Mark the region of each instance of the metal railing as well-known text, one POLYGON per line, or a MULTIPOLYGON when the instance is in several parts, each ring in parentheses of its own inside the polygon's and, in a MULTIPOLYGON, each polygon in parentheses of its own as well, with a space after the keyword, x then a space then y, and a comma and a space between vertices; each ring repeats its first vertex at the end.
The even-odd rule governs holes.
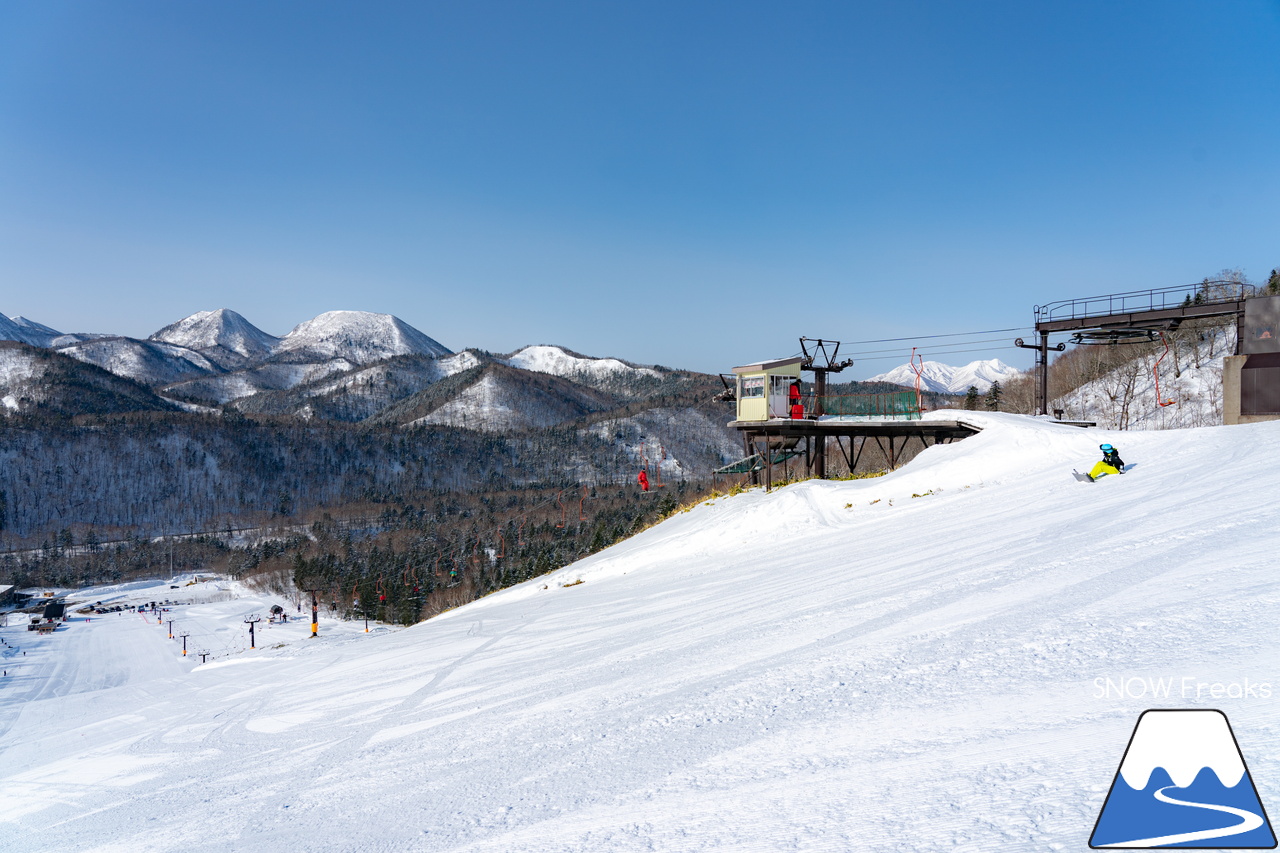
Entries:
POLYGON ((1035 307, 1035 318, 1037 323, 1172 309, 1188 306, 1238 302, 1256 295, 1256 287, 1250 284, 1226 280, 1207 280, 1202 282, 1182 286, 1066 300, 1035 307))

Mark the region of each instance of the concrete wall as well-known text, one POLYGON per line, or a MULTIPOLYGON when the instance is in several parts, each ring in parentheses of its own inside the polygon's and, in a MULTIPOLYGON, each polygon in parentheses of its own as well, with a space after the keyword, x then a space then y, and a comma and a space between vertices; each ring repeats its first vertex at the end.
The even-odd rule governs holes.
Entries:
POLYGON ((1280 415, 1241 415, 1241 371, 1248 357, 1247 355, 1237 355, 1224 358, 1223 379, 1223 421, 1225 425, 1244 424, 1275 420, 1280 420, 1280 415))

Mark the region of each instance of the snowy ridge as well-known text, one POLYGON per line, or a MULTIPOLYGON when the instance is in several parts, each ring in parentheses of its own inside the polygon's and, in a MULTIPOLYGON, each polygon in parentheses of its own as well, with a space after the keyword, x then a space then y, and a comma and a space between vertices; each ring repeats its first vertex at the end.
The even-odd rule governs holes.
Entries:
POLYGON ((235 406, 241 410, 272 414, 294 414, 308 419, 319 418, 349 422, 362 421, 377 415, 395 403, 420 392, 442 379, 480 364, 480 360, 473 352, 465 352, 439 359, 422 356, 398 356, 361 368, 354 367, 300 384, 292 384, 279 393, 264 393, 260 396, 238 401, 235 406))
POLYGON ((1246 772, 1226 719, 1219 710, 1200 711, 1148 712, 1141 719, 1119 771, 1127 784, 1135 790, 1144 790, 1154 769, 1161 766, 1168 772, 1173 783, 1180 788, 1189 787, 1203 768, 1211 768, 1223 785, 1234 788, 1246 772))
POLYGON ((196 378, 168 385, 165 391, 182 397, 212 402, 219 405, 264 392, 285 390, 352 369, 356 366, 343 358, 313 363, 281 363, 269 362, 258 366, 229 373, 196 378))
POLYGON ((120 337, 104 337, 75 343, 58 349, 61 353, 88 363, 94 364, 119 376, 127 377, 149 385, 169 384, 198 376, 221 372, 221 368, 199 352, 180 346, 158 341, 143 341, 120 337))
POLYGON ((48 346, 49 342, 60 333, 53 330, 20 317, 11 319, 0 312, 0 340, 10 340, 37 346, 48 346))
MULTIPOLYGON (((976 387, 979 392, 987 392, 995 381, 1006 382, 1022 372, 996 359, 974 361, 960 368, 933 361, 925 361, 921 366, 921 390, 939 393, 964 394, 970 386, 976 387)), ((917 373, 909 363, 865 381, 876 381, 887 382, 914 388, 917 380, 917 373)))

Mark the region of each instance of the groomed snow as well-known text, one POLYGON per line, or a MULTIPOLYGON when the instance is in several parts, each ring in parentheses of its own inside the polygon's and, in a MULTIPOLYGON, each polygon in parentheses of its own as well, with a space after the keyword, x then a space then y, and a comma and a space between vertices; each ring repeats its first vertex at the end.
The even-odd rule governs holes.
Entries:
POLYGON ((50 638, 0 627, 0 638, 31 653, 24 660, 0 646, 10 677, 0 684, 0 838, 8 849, 219 851, 285 846, 314 851, 977 851, 1083 850, 1139 714, 1149 707, 1223 708, 1231 721, 1264 804, 1280 801, 1280 712, 1273 698, 1208 685, 1280 684, 1275 626, 1280 616, 1280 526, 1271 496, 1280 488, 1280 423, 1140 433, 1083 430, 1017 416, 964 413, 987 428, 972 439, 931 448, 895 474, 872 480, 806 483, 712 500, 576 564, 402 631, 364 635, 362 626, 325 622, 318 640, 280 630, 256 652, 243 651, 243 612, 267 603, 237 598, 186 607, 175 626, 220 639, 224 661, 256 662, 194 668, 162 628, 134 616, 77 619, 50 638), (1132 470, 1089 485, 1069 476, 1093 463, 1102 441, 1116 443, 1132 470), (1134 686, 1166 676, 1206 687, 1155 699, 1134 686), (1107 679, 1130 685, 1113 695, 1107 679))

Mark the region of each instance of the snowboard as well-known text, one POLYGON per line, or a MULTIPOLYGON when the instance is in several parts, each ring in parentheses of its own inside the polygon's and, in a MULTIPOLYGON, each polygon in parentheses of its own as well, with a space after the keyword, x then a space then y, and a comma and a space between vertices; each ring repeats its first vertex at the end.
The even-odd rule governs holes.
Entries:
MULTIPOLYGON (((1096 482, 1096 479, 1091 477, 1087 474, 1081 473, 1073 469, 1072 474, 1078 481, 1085 482, 1096 482)), ((1122 467, 1118 472, 1118 474, 1124 474, 1126 469, 1122 467)), ((1107 476, 1104 472, 1101 476, 1107 476)))

